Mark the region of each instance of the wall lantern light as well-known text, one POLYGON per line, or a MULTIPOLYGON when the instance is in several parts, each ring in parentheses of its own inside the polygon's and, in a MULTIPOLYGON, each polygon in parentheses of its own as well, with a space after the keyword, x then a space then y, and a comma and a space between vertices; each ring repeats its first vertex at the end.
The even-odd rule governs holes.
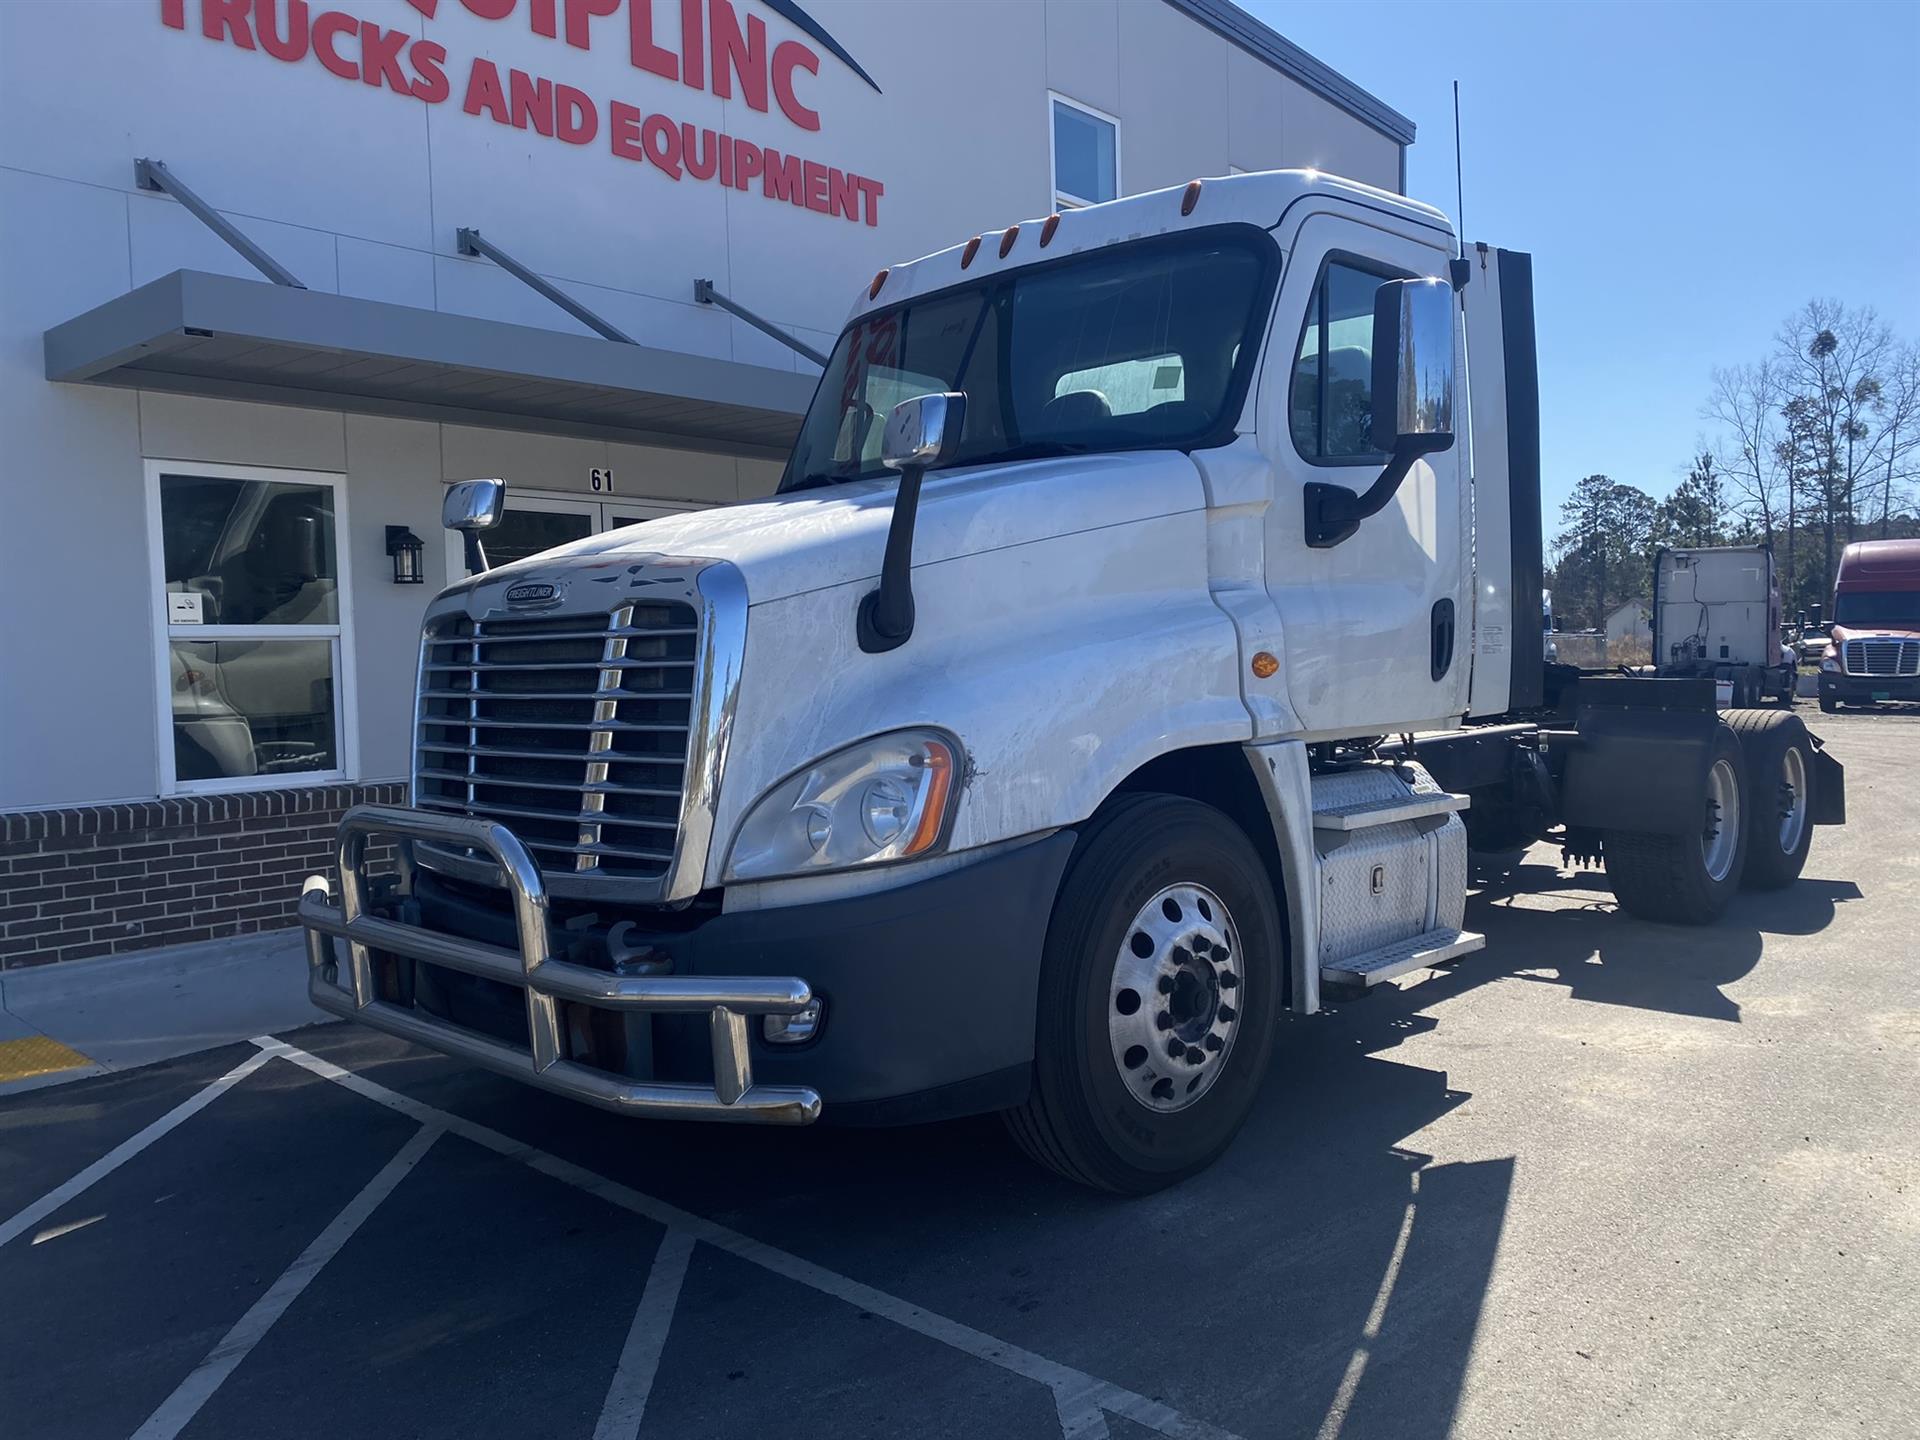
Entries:
POLYGON ((424 584, 423 562, 424 542, 406 526, 385 526, 386 552, 393 560, 393 580, 396 585, 424 584))

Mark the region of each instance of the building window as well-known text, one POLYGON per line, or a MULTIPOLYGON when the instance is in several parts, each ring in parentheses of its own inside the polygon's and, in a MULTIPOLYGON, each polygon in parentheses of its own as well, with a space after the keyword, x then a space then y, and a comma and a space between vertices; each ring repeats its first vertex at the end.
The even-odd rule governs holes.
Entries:
POLYGON ((1371 440, 1372 384, 1372 327, 1375 292, 1386 277, 1332 260, 1323 269, 1310 307, 1295 365, 1291 389, 1291 428, 1296 447, 1307 460, 1333 464, 1378 462, 1382 455, 1371 440))
POLYGON ((148 462, 149 505, 161 633, 159 662, 162 794, 261 788, 341 780, 351 772, 353 718, 343 659, 345 632, 344 488, 341 477, 304 472, 148 462))
POLYGON ((1073 208, 1115 199, 1119 193, 1119 120, 1058 95, 1051 95, 1051 145, 1055 208, 1073 208))

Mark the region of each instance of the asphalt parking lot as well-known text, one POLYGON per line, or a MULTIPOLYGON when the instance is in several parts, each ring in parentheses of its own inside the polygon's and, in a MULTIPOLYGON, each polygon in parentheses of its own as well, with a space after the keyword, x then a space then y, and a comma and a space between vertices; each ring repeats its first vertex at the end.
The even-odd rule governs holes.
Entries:
POLYGON ((1513 884, 1470 903, 1490 948, 1426 982, 1285 1026, 1256 1116, 1222 1164, 1172 1192, 1131 1202, 1084 1193, 1028 1167, 989 1120, 906 1131, 761 1131, 623 1123, 353 1027, 329 1026, 0 1100, 0 1413, 17 1436, 980 1436, 1899 1436, 1920 1432, 1920 1010, 1913 967, 1920 958, 1920 708, 1827 717, 1800 708, 1849 768, 1851 825, 1819 833, 1805 879, 1698 932, 1643 925, 1616 914, 1603 877, 1560 870, 1540 847, 1513 884))

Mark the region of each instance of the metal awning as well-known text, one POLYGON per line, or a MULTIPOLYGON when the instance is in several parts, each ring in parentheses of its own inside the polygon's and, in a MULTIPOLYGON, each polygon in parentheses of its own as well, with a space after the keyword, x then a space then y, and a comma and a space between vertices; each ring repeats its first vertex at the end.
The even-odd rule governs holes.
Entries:
POLYGON ((784 459, 817 383, 817 376, 539 328, 202 272, 177 271, 54 327, 43 338, 49 380, 111 385, 692 449, 757 458, 784 459))

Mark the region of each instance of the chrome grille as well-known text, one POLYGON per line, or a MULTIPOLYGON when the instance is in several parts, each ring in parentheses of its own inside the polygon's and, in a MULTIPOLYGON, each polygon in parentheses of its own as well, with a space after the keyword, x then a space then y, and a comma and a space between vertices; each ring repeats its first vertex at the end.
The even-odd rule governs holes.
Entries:
POLYGON ((650 601, 595 614, 476 621, 459 614, 429 621, 422 661, 414 803, 421 808, 499 820, 511 829, 545 870, 660 879, 673 862, 680 821, 699 633, 696 611, 685 603, 650 601))
POLYGON ((1908 677, 1920 675, 1920 640, 1889 638, 1885 639, 1849 639, 1843 646, 1843 663, 1846 674, 1862 676, 1908 677))

